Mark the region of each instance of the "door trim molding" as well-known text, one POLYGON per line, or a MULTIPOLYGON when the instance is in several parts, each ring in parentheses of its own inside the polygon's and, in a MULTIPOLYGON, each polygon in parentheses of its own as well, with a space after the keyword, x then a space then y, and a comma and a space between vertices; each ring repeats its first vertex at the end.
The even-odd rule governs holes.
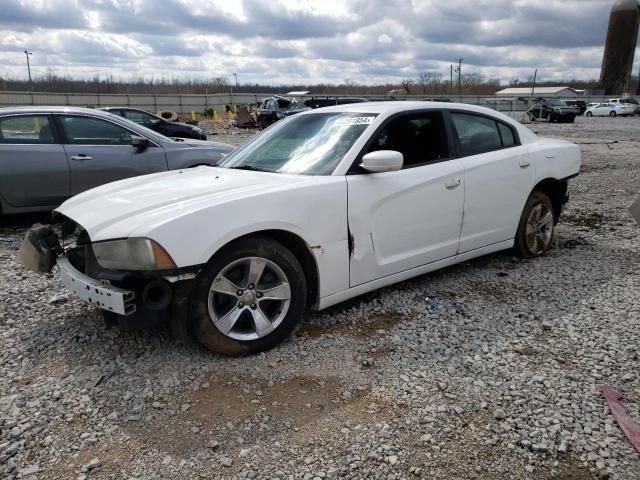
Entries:
POLYGON ((394 274, 377 279, 319 299, 317 310, 321 310, 346 300, 389 285, 452 265, 485 255, 513 247, 514 241, 515 240, 511 239, 506 241, 500 242, 473 250, 417 267, 394 274))

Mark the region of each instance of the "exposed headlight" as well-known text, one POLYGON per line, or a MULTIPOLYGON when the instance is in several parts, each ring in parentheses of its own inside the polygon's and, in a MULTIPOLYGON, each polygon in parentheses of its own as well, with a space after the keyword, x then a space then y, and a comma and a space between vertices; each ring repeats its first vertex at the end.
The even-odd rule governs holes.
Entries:
POLYGON ((92 244, 93 251, 100 266, 106 269, 143 271, 148 270, 166 270, 175 269, 176 265, 165 249, 156 242, 150 239, 142 238, 130 238, 120 240, 97 242, 92 244))

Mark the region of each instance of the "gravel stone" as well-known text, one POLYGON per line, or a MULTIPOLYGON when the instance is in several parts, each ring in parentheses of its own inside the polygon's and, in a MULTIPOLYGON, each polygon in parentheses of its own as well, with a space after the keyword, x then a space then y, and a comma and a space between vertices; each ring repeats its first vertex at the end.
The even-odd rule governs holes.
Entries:
MULTIPOLYGON (((624 406, 632 417, 640 420, 640 301, 640 229, 626 210, 640 192, 640 118, 578 118, 575 124, 534 123, 529 126, 542 134, 578 142, 584 156, 581 174, 570 182, 570 198, 557 225, 554 246, 544 257, 523 261, 503 252, 412 279, 308 315, 295 335, 276 349, 256 356, 229 359, 193 345, 180 345, 162 327, 132 331, 106 328, 99 311, 66 292, 57 275, 36 276, 19 265, 16 256, 21 239, 32 223, 48 223, 50 214, 3 217, 0 232, 0 478, 92 479, 215 478, 230 480, 273 478, 291 479, 530 478, 621 479, 640 480, 640 458, 616 424, 601 394, 602 385, 611 384, 622 390, 624 406), (425 297, 436 299, 442 308, 428 308, 425 297), (58 295, 69 295, 63 303, 51 302, 58 295)), ((255 132, 227 129, 210 138, 242 144, 255 132)))

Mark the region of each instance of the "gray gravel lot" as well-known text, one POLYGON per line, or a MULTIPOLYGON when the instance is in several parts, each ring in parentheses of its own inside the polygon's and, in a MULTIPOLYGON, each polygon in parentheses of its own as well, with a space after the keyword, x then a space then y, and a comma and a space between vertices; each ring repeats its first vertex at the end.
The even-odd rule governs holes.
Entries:
MULTIPOLYGON (((0 231, 0 478, 91 479, 153 478, 430 479, 535 479, 640 478, 640 458, 615 423, 599 391, 604 384, 616 385, 623 393, 626 409, 640 422, 640 230, 625 210, 640 192, 640 118, 578 119, 576 124, 534 124, 530 127, 544 135, 566 138, 580 144, 584 160, 582 174, 570 184, 571 201, 558 225, 554 249, 546 257, 530 261, 515 260, 508 252, 485 257, 393 286, 309 316, 295 337, 270 353, 231 360, 199 348, 177 345, 162 329, 134 333, 106 330, 97 311, 66 295, 58 278, 33 275, 16 263, 16 251, 26 228, 43 216, 12 218, 0 231), (423 301, 426 295, 437 299, 444 307, 431 310, 423 301)), ((233 142, 248 135, 228 135, 233 142)), ((227 134, 211 137, 224 142, 227 134)))

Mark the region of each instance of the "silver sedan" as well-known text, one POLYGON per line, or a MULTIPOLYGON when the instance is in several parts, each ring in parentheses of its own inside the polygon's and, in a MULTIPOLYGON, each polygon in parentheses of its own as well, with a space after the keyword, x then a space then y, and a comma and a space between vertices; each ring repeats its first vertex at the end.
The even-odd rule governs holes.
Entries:
POLYGON ((171 139, 124 118, 92 109, 68 107, 14 107, 0 109, 0 213, 15 213, 52 210, 68 198, 88 189, 117 180, 135 176, 202 165, 214 165, 235 148, 227 144, 187 139, 171 139))

